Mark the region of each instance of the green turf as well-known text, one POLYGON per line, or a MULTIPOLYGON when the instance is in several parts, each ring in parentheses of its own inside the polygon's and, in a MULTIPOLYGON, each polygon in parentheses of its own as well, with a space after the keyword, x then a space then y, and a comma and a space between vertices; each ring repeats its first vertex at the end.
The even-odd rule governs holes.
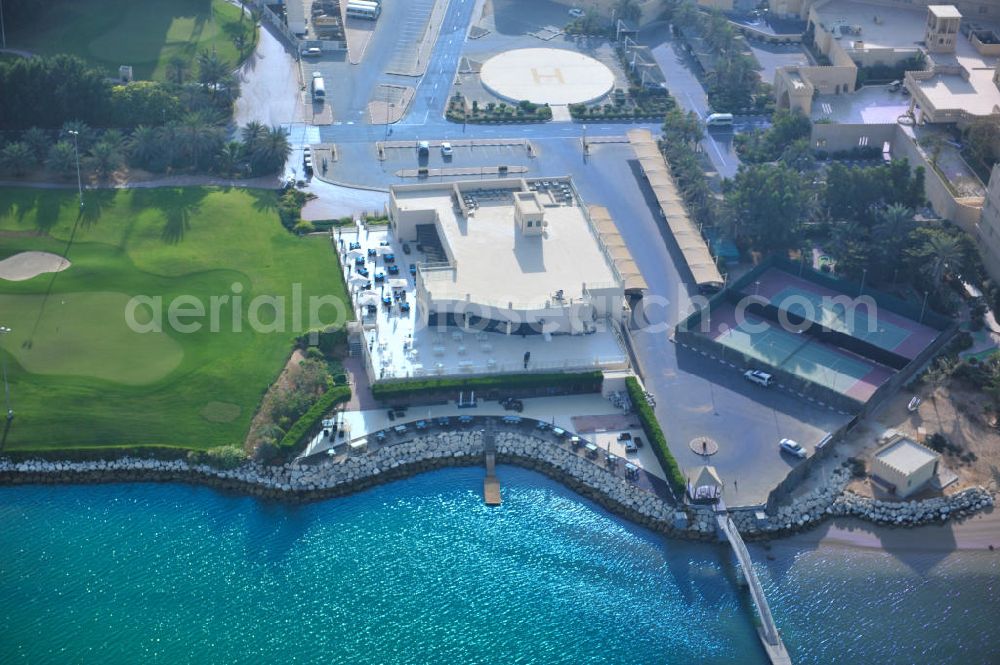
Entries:
POLYGON ((240 9, 222 0, 89 0, 83 3, 76 0, 49 0, 40 4, 39 15, 21 30, 8 30, 7 37, 8 46, 46 55, 65 53, 76 55, 116 76, 120 65, 132 65, 135 78, 163 80, 171 55, 180 54, 192 62, 191 72, 195 70, 193 63, 195 54, 202 49, 215 49, 219 56, 234 66, 238 64, 239 54, 231 39, 240 22, 240 9))
MULTIPOLYGON (((0 340, 7 358, 16 418, 6 441, 7 449, 52 448, 157 444, 201 448, 241 442, 265 390, 279 372, 295 337, 292 307, 293 282, 300 284, 303 304, 313 295, 331 295, 343 302, 344 289, 328 239, 294 237, 282 228, 275 213, 276 196, 271 192, 191 188, 86 192, 87 206, 79 222, 76 192, 0 188, 0 259, 28 250, 66 254, 72 264, 68 269, 19 282, 0 280, 0 324, 14 329, 0 340), (205 328, 185 335, 170 327, 166 307, 176 296, 191 295, 210 309, 212 296, 233 296, 235 283, 244 301, 234 323, 232 302, 218 306, 218 333, 205 328), (126 326, 125 303, 136 295, 162 297, 164 332, 138 333, 126 326), (285 296, 284 332, 256 332, 251 328, 249 304, 258 295, 285 296)), ((149 324, 152 311, 143 305, 136 310, 136 322, 149 324)), ((264 307, 258 318, 265 323, 272 321, 272 308, 264 307)), ((322 312, 325 320, 333 318, 331 307, 322 312)), ((301 329, 309 327, 306 310, 301 329)))

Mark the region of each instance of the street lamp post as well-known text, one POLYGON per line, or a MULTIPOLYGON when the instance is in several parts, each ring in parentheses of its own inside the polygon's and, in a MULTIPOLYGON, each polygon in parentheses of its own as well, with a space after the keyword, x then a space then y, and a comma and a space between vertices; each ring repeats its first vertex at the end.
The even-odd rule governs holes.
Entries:
POLYGON ((863 267, 863 273, 859 291, 859 296, 863 294, 866 278, 867 273, 867 269, 863 267))
POLYGON ((922 323, 928 298, 929 291, 925 291, 919 319, 919 323, 922 323))
POLYGON ((79 130, 68 130, 68 133, 74 137, 74 145, 76 161, 76 165, 78 180, 79 202, 79 206, 82 211, 84 208, 84 202, 82 192, 82 182, 80 164, 78 145, 78 140, 79 130))
MULTIPOLYGON (((11 407, 9 386, 7 377, 6 352, 3 352, 2 369, 5 395, 6 419, 9 422, 13 420, 14 412, 11 407)), ((4 326, 0 326, 0 336, 5 335, 11 332, 11 328, 4 326)))
POLYGON ((583 150, 585 156, 588 152, 587 139, 586 133, 587 131, 587 125, 583 124, 582 128, 583 132, 582 134, 582 138, 583 150))

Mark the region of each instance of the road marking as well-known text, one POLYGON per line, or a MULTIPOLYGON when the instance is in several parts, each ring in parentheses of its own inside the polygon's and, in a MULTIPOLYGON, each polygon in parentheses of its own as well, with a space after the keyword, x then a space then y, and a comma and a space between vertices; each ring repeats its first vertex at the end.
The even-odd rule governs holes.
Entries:
POLYGON ((708 137, 708 139, 715 150, 721 161, 724 166, 727 165, 727 161, 719 149, 716 142, 713 137, 708 137))

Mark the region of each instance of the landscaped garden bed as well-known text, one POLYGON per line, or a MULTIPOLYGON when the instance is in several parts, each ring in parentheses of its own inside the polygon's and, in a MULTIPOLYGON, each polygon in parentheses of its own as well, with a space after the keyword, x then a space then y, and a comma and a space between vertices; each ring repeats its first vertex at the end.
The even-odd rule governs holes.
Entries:
POLYGON ((482 106, 475 99, 470 105, 462 94, 455 94, 450 101, 446 114, 447 119, 453 122, 460 122, 481 124, 502 123, 536 123, 551 120, 552 116, 551 108, 546 104, 539 105, 526 100, 516 104, 490 102, 482 106))

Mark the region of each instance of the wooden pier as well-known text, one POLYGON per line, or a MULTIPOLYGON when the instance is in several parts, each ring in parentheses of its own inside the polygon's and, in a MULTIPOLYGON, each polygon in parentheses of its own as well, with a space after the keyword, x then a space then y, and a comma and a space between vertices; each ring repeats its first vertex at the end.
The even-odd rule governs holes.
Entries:
POLYGON ((489 506, 497 506, 501 505, 501 495, 499 479, 496 477, 495 470, 495 442, 492 431, 484 434, 486 475, 484 479, 484 488, 483 490, 485 503, 489 506))

